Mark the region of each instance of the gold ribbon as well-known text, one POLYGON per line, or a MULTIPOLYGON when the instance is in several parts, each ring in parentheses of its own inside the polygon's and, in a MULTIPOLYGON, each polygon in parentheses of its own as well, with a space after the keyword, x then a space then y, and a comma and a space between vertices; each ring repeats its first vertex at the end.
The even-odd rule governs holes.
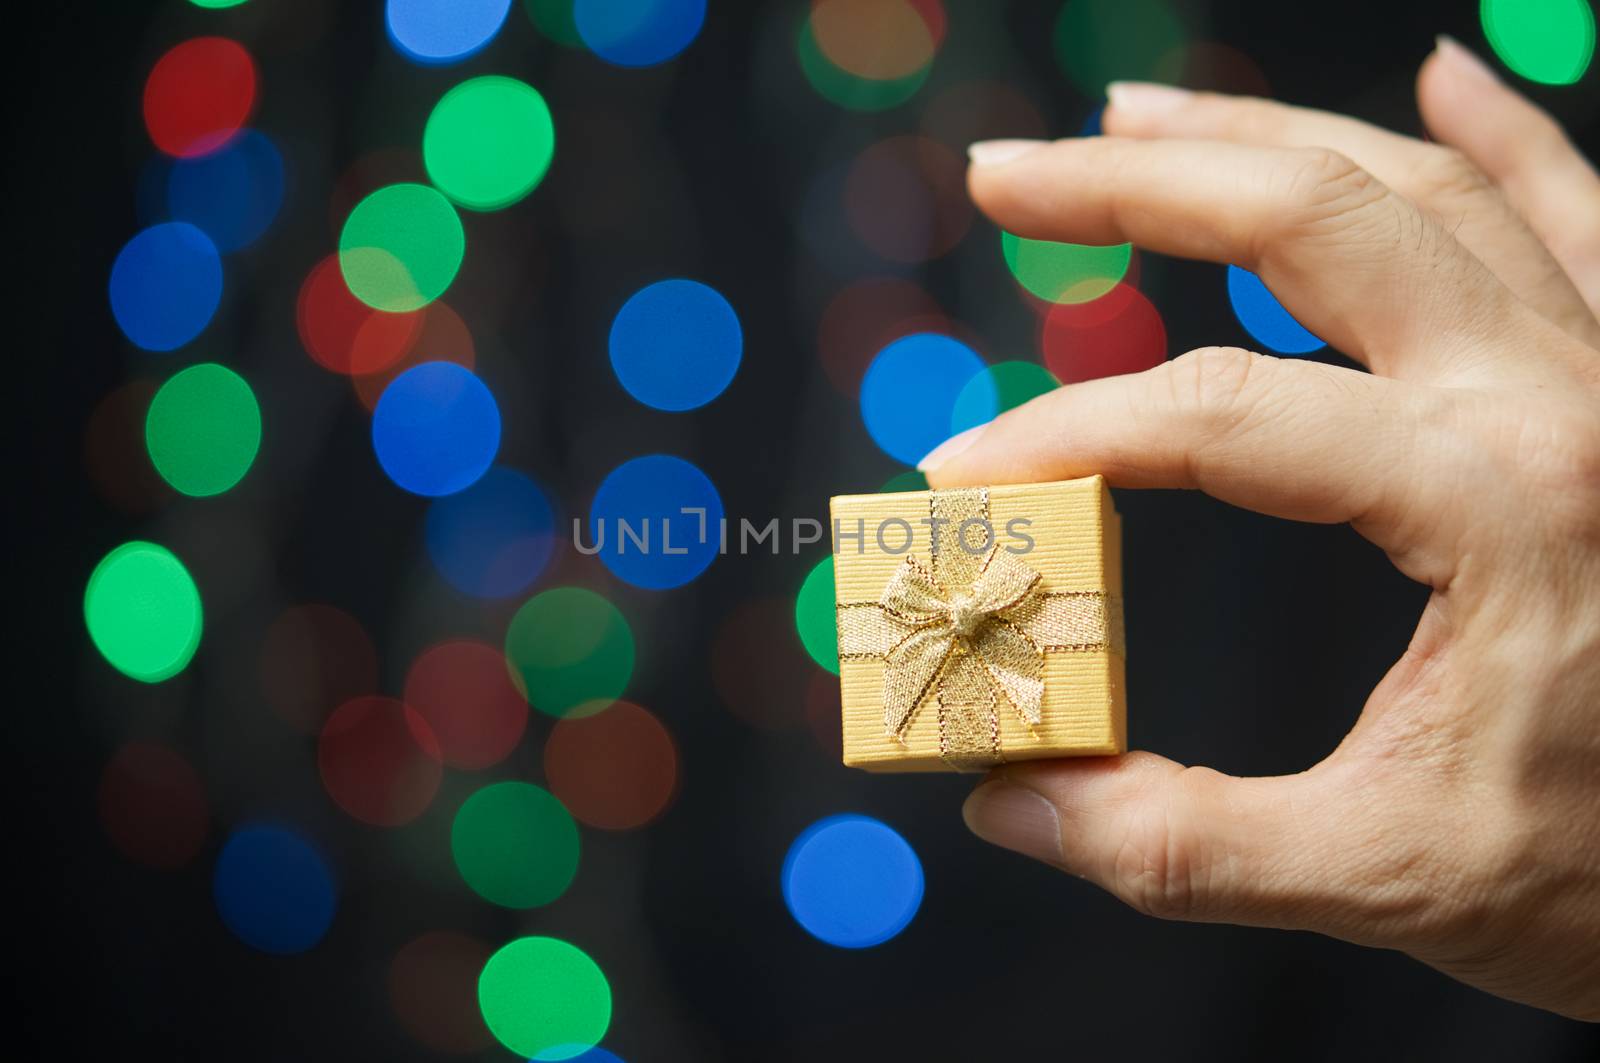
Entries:
POLYGON ((994 543, 985 488, 930 492, 931 527, 937 530, 930 545, 931 570, 911 556, 895 571, 877 602, 841 603, 837 606, 840 657, 881 659, 884 663, 883 699, 885 732, 900 741, 917 708, 933 693, 937 704, 941 758, 958 770, 980 770, 1002 762, 997 700, 1004 698, 1030 728, 1041 722, 1046 651, 1101 649, 1111 645, 1116 626, 1105 593, 1046 593, 1039 572, 994 543), (967 527, 982 521, 988 549, 975 553, 966 549, 967 527))

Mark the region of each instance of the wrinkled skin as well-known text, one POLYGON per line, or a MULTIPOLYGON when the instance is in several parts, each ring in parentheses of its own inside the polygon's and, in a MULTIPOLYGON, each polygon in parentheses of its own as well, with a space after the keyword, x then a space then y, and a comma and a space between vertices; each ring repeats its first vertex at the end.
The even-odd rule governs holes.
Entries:
POLYGON ((1369 372, 1220 348, 1197 349, 1145 373, 1063 387, 947 443, 923 461, 932 486, 1042 481, 1100 472, 1121 487, 1189 487, 1268 515, 1351 525, 1433 592, 1408 649, 1370 696, 1354 729, 1321 764, 1285 778, 1235 778, 1147 753, 1004 766, 975 790, 963 812, 977 834, 1087 878, 1152 916, 1307 929, 1406 953, 1488 992, 1587 1020, 1600 1019, 1600 321, 1600 181, 1553 120, 1447 39, 1422 65, 1417 98, 1433 143, 1403 137, 1348 118, 1266 102, 1127 84, 1112 87, 1102 138, 975 144, 968 183, 977 205, 1003 228, 1027 237, 1097 244, 1127 241, 1161 252, 1254 269, 1300 321, 1369 372))

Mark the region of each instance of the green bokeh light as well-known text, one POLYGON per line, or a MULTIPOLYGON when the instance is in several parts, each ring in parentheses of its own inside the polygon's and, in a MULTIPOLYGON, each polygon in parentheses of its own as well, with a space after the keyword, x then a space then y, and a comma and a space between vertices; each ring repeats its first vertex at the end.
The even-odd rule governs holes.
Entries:
POLYGON ((922 87, 931 69, 931 62, 912 74, 897 79, 879 80, 859 77, 840 68, 831 62, 821 50, 807 17, 801 25, 796 47, 799 64, 806 78, 818 94, 840 107, 860 111, 880 111, 890 109, 907 101, 922 87))
POLYGON ((134 679, 153 684, 176 675, 191 661, 200 641, 203 625, 201 600, 196 585, 183 563, 166 548, 145 541, 133 541, 115 548, 96 566, 89 580, 84 599, 85 620, 92 642, 113 667, 134 679))
POLYGON ((909 469, 901 472, 892 477, 879 488, 879 493, 892 493, 922 491, 930 489, 925 475, 916 469, 909 469))
POLYGON ((542 1060, 563 1060, 579 1056, 603 1039, 611 1020, 612 1004, 610 986, 598 965, 583 951, 557 938, 525 937, 506 944, 487 961, 478 981, 478 1001, 485 1023, 500 1042, 519 1057, 542 1060))
POLYGON ((1595 17, 1588 0, 1481 0, 1480 16, 1485 34, 1492 48, 1507 67, 1528 80, 1549 85, 1574 84, 1585 74, 1592 60, 1596 34, 1595 17))
POLYGON ((989 366, 972 378, 959 394, 953 408, 951 431, 957 432, 987 421, 991 412, 996 416, 1058 388, 1061 383, 1043 366, 1033 362, 1009 361, 989 366))
POLYGON ((231 369, 212 363, 204 363, 186 368, 169 379, 153 397, 146 420, 145 435, 150 459, 161 476, 179 492, 192 496, 213 496, 229 490, 246 474, 258 453, 261 436, 261 414, 254 394, 247 382, 231 369))
POLYGON ((836 675, 839 671, 836 620, 836 596, 834 578, 834 557, 830 553, 812 569, 803 582, 796 599, 795 620, 799 636, 806 651, 817 664, 836 675))
POLYGON ((357 204, 346 221, 340 236, 339 252, 341 271, 351 292, 364 303, 378 310, 394 313, 414 311, 437 299, 453 282, 464 256, 464 231, 456 211, 440 192, 420 184, 404 183, 380 187, 357 204))
POLYGON ((575 823, 560 801, 542 788, 522 782, 501 782, 481 788, 461 805, 451 829, 451 849, 458 871, 473 891, 492 903, 519 909, 548 904, 563 894, 575 875, 579 857, 579 836, 575 823))
POLYGON ((1163 0, 1067 0, 1055 22, 1053 42, 1057 60, 1068 77, 1091 99, 1103 101, 1106 83, 1115 80, 1176 82, 1182 74, 1185 32, 1171 5, 1163 0))
POLYGON ((423 159, 430 178, 439 189, 456 202, 475 211, 501 209, 525 197, 545 176, 554 153, 555 135, 550 112, 543 97, 529 85, 508 77, 486 76, 465 81, 446 93, 435 107, 426 124, 423 141, 423 159))
POLYGON ((623 693, 632 674, 635 656, 634 638, 626 620, 612 604, 598 594, 580 587, 552 588, 533 597, 518 610, 507 628, 505 652, 513 680, 533 707, 555 717, 590 715, 603 709, 623 693))
POLYGON ((193 5, 205 9, 225 9, 241 5, 246 0, 189 0, 193 5))
POLYGON ((1037 297, 1055 303, 1085 303, 1106 294, 1125 276, 1131 262, 1132 244, 1101 246, 1082 245, 1027 239, 1002 231, 1002 248, 1005 262, 1018 283, 1037 297))
POLYGON ((523 6, 529 18, 540 32, 557 43, 569 48, 585 48, 584 42, 576 27, 574 16, 574 0, 523 0, 523 6))

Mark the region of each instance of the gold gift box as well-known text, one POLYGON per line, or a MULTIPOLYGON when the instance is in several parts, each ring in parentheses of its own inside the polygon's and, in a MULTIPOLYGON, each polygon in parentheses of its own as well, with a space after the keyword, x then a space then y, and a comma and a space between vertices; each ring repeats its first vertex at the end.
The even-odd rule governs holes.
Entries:
POLYGON ((1120 521, 1102 476, 1053 483, 834 497, 832 503, 845 765, 876 771, 978 771, 1007 761, 1122 753, 1125 743, 1125 671, 1121 620, 1120 521))

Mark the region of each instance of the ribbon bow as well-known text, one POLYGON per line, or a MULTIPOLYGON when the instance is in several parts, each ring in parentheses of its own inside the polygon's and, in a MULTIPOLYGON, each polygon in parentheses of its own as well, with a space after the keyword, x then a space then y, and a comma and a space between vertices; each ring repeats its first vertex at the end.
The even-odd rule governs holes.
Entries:
POLYGON ((879 602, 884 611, 913 629, 885 654, 884 720, 887 733, 899 737, 916 709, 936 683, 942 718, 949 707, 993 708, 995 690, 1002 694, 1029 726, 1041 722, 1044 650, 1021 626, 1002 615, 1037 594, 1041 575, 1014 556, 994 546, 983 559, 969 591, 960 594, 947 591, 914 559, 908 556, 889 581, 879 602))

